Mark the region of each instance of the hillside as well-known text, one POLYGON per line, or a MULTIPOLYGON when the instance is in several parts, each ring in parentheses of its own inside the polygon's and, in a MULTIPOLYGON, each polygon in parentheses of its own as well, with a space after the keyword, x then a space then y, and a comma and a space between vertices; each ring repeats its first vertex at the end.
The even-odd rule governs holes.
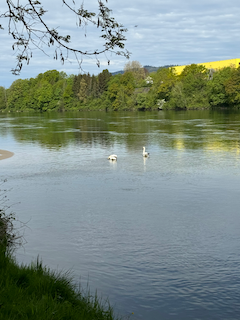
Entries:
MULTIPOLYGON (((174 66, 172 65, 168 65, 157 67, 147 65, 143 67, 150 73, 155 72, 159 69, 162 68, 168 68, 174 66)), ((122 70, 114 72, 113 71, 112 75, 122 74, 125 72, 122 70)))

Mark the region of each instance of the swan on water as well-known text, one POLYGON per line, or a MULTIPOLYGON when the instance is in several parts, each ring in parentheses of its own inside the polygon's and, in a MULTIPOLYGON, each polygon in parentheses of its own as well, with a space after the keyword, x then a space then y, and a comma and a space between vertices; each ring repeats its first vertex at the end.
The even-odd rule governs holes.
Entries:
POLYGON ((149 155, 149 153, 145 151, 145 147, 143 147, 143 157, 148 157, 149 155))
POLYGON ((112 154, 112 156, 111 154, 108 158, 108 160, 116 161, 117 159, 117 155, 112 154))

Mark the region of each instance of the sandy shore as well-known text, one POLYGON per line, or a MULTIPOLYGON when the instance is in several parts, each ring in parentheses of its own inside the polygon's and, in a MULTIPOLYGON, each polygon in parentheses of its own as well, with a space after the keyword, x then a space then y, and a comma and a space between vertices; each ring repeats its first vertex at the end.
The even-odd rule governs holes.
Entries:
POLYGON ((13 156, 15 154, 12 152, 4 150, 0 150, 0 160, 2 160, 13 156))

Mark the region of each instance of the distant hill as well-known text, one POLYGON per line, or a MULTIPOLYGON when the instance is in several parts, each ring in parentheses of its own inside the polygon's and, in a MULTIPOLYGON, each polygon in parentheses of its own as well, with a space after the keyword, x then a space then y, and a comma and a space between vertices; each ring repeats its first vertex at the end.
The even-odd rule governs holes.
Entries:
MULTIPOLYGON (((148 70, 149 73, 155 72, 159 69, 162 68, 166 68, 173 67, 173 65, 168 65, 157 67, 147 65, 143 67, 148 70)), ((125 72, 122 70, 114 72, 110 73, 113 75, 122 74, 125 72)))
POLYGON ((120 71, 113 72, 111 73, 113 76, 119 74, 123 74, 125 72, 122 70, 120 71))
POLYGON ((156 72, 159 68, 163 68, 161 67, 157 67, 146 65, 148 66, 144 66, 144 67, 149 73, 156 72))

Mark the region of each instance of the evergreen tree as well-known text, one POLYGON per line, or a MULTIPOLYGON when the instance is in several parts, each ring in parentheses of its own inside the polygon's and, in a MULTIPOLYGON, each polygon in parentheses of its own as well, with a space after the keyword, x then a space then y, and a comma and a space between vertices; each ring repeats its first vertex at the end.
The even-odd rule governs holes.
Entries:
POLYGON ((98 84, 99 96, 105 91, 107 90, 108 83, 111 77, 111 75, 107 69, 103 70, 98 76, 98 84))

